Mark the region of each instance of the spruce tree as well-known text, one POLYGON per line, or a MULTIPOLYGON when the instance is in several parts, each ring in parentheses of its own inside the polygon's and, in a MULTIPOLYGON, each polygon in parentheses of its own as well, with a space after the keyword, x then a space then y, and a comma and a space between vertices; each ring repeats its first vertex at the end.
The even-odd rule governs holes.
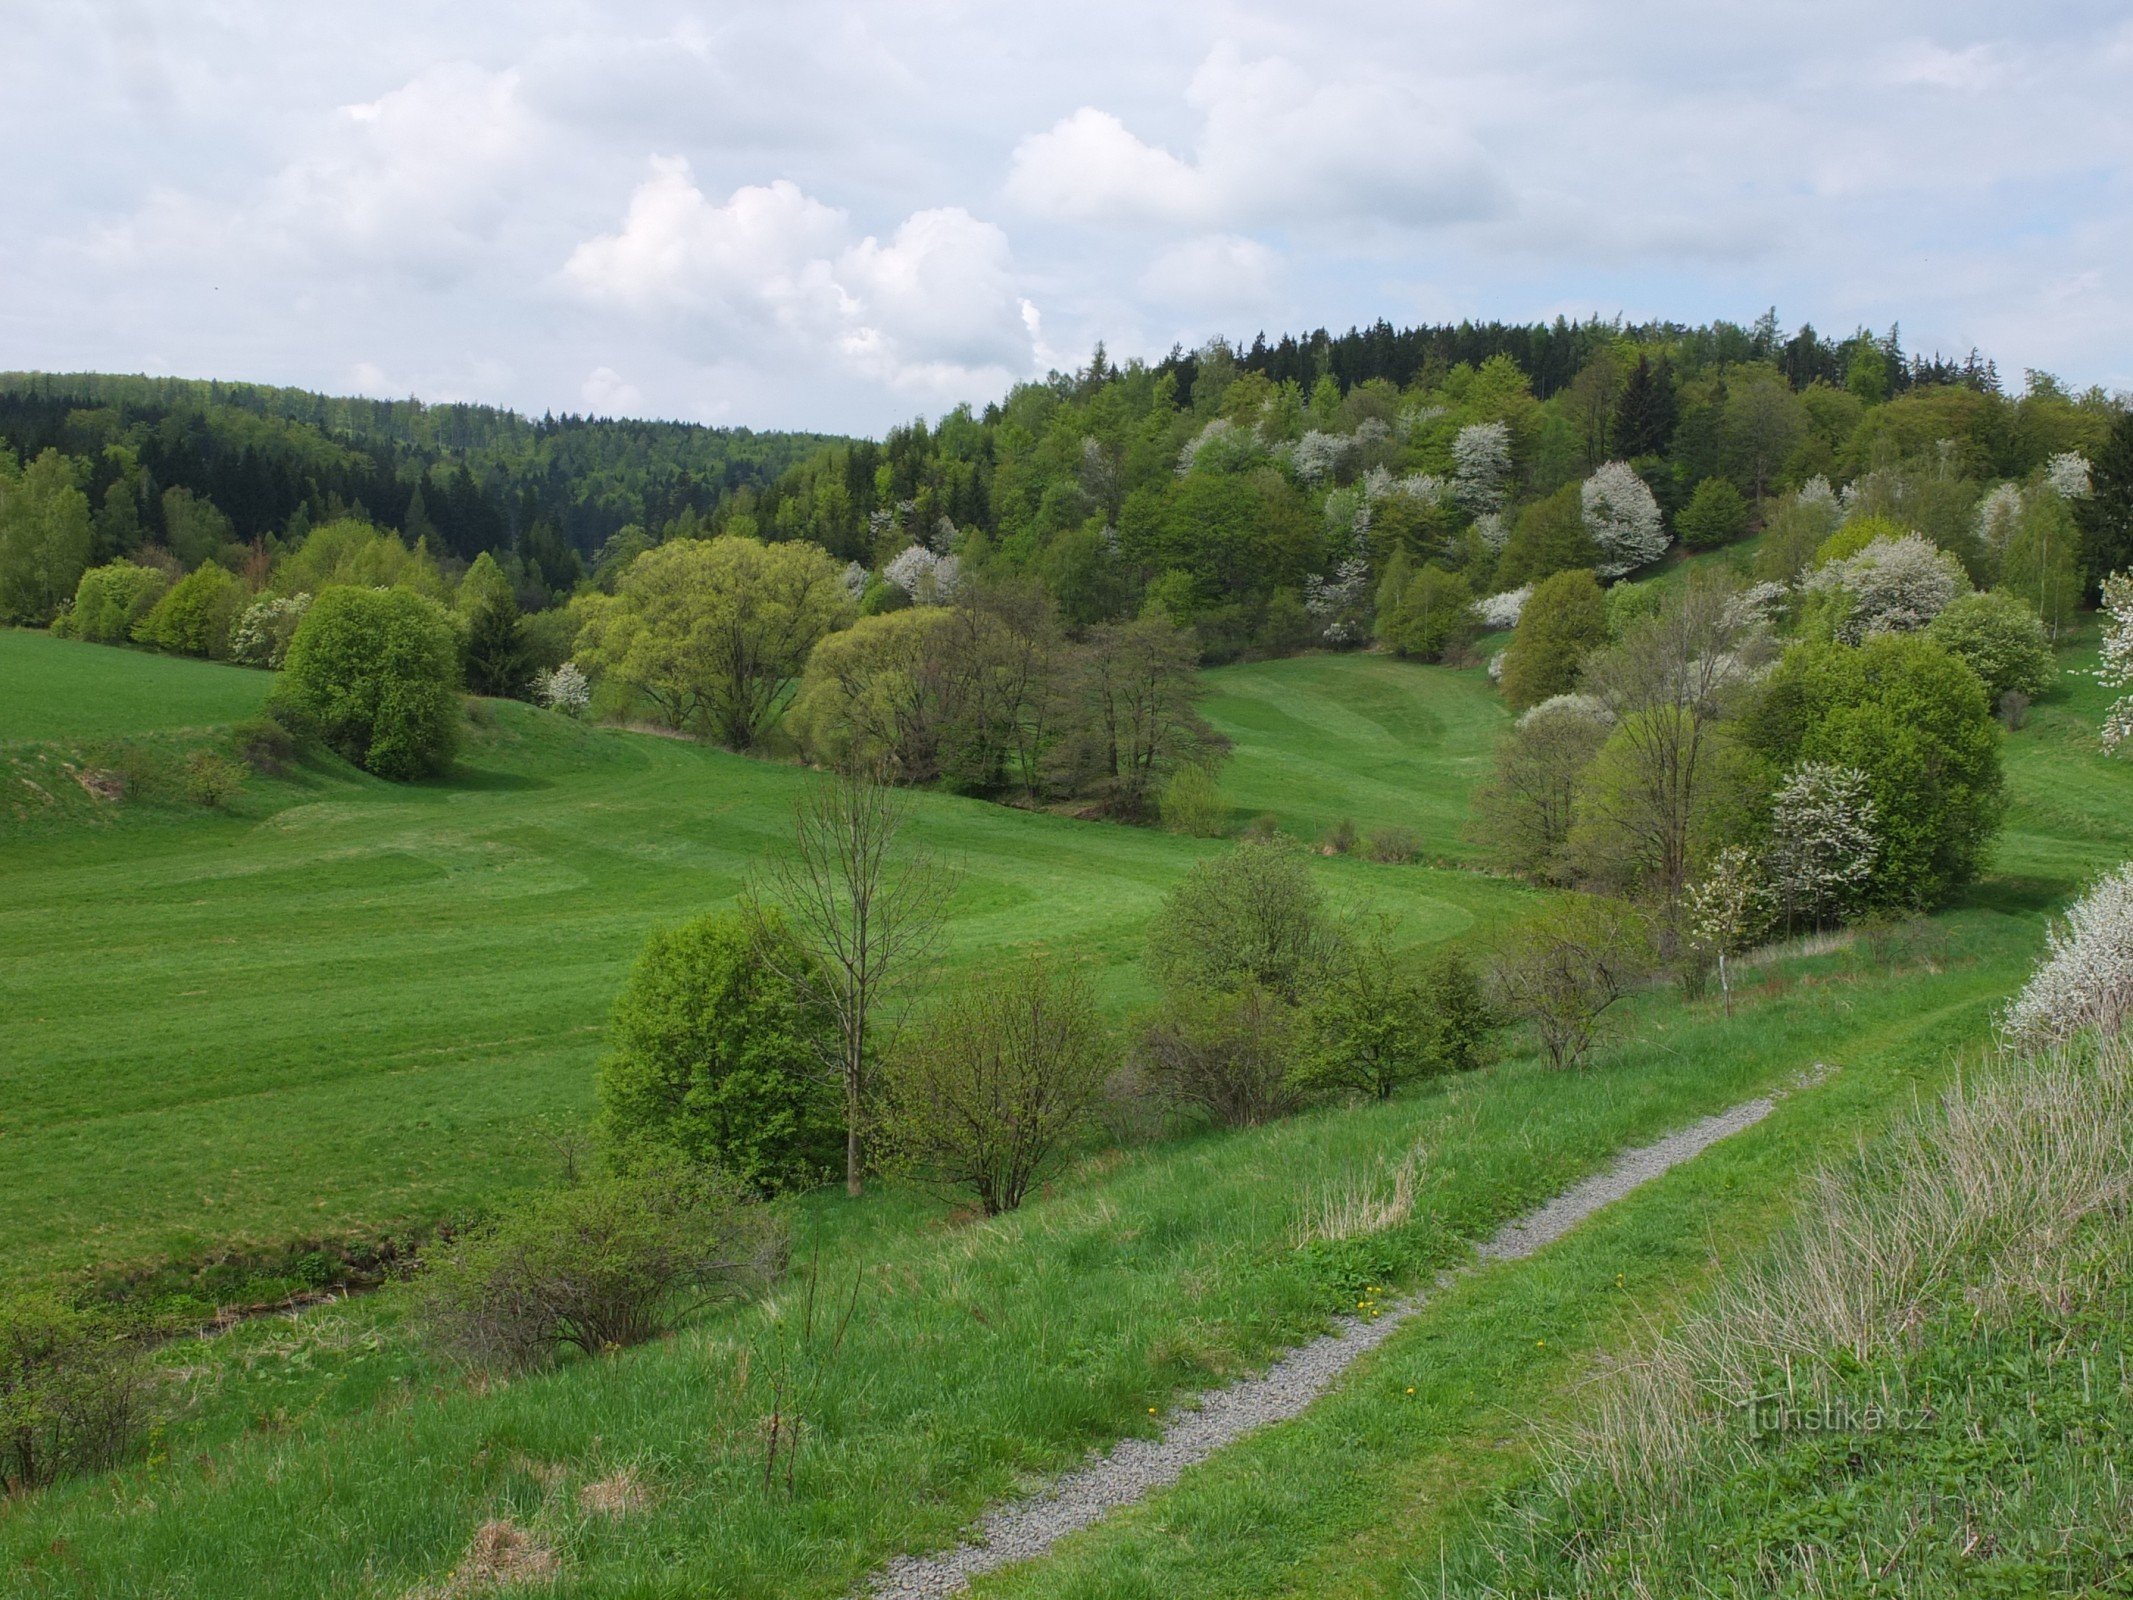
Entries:
POLYGON ((2098 584, 2110 573, 2133 569, 2133 409, 2122 409, 2091 465, 2092 496, 2079 504, 2084 559, 2090 584, 2098 584))
POLYGON ((1677 409, 1670 367, 1663 362, 1655 367, 1648 356, 1640 356, 1618 400, 1614 429, 1614 445, 1619 454, 1628 459, 1665 454, 1677 421, 1677 409))

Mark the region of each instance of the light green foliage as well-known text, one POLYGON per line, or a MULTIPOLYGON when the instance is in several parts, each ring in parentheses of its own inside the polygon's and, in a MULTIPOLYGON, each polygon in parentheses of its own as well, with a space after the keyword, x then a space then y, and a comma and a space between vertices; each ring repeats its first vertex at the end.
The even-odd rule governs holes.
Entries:
POLYGON ((457 587, 452 604, 459 614, 470 619, 486 607, 507 607, 514 612, 518 609, 516 589, 491 552, 483 551, 470 566, 457 587))
POLYGON ((458 638, 445 611, 436 603, 404 589, 383 590, 340 586, 319 593, 292 640, 273 703, 340 755, 378 776, 402 780, 439 773, 449 766, 458 742, 460 715, 458 638))
POLYGON ((1111 1041, 1085 974, 1035 954, 1012 962, 980 987, 947 997, 905 1034, 884 1076, 878 1138, 892 1166, 948 1188, 970 1193, 988 1218, 1016 1210, 1088 1116, 1116 1064, 1111 1041))
POLYGON ((405 587, 438 601, 444 599, 444 585, 427 553, 411 551, 396 535, 357 518, 342 518, 313 527, 297 551, 281 560, 274 570, 273 587, 282 594, 309 592, 315 594, 330 586, 343 585, 378 588, 405 587))
POLYGON ((839 566, 818 547, 802 543, 765 544, 749 538, 724 537, 712 540, 678 539, 639 555, 618 580, 614 596, 588 595, 578 601, 584 619, 576 650, 580 663, 621 680, 651 704, 670 728, 707 730, 732 749, 754 744, 819 639, 852 621, 853 609, 839 566))
POLYGON ((649 1152, 666 1150, 731 1173, 758 1191, 769 1193, 818 1181, 843 1154, 838 1098, 823 1076, 818 1049, 828 1034, 828 1021, 808 1009, 784 972, 798 969, 806 960, 781 923, 755 923, 734 912, 723 912, 651 935, 615 1004, 598 1079, 601 1132, 620 1163, 630 1166, 649 1152))
POLYGON ((187 796, 197 804, 213 809, 223 808, 241 793, 244 786, 245 768, 216 750, 202 749, 192 753, 185 766, 185 784, 187 796))
POLYGON ((190 569, 218 560, 237 543, 230 519, 212 501, 180 486, 165 490, 161 502, 165 530, 164 543, 181 564, 190 569))
POLYGON ((2012 690, 2033 698, 2049 687, 2056 677, 2056 666, 2043 624, 2032 605, 2003 589, 1959 595, 1927 628, 1926 636, 1968 664, 1982 680, 1988 695, 1996 705, 2002 695, 2012 690))
POLYGON ((2081 534, 2066 503, 2057 495, 2033 493, 2025 496, 2014 532, 2001 559, 2000 586, 2029 603, 2055 638, 2073 623, 2082 594, 2083 578, 2080 566, 2081 534))
POLYGON ((122 560, 86 570, 81 577, 71 610, 54 620, 53 631, 61 636, 97 643, 117 643, 131 640, 134 628, 171 586, 171 576, 162 570, 122 560))
POLYGON ((1289 840, 1245 839, 1220 856, 1197 862, 1166 898, 1148 933, 1149 966, 1166 988, 1232 991, 1257 985, 1289 1005, 1301 1002, 1316 989, 1337 944, 1321 891, 1308 870, 1301 849, 1289 840))
POLYGON ((1900 540, 1910 529, 1884 515, 1860 515, 1852 517, 1816 547, 1811 565, 1820 568, 1856 556, 1878 540, 1900 540))
POLYGON ((211 563, 195 569, 168 589, 133 629, 133 639, 170 652, 215 660, 227 660, 232 627, 251 597, 242 581, 222 567, 211 563))
POLYGON ((1507 703, 1516 712, 1573 689, 1583 657, 1606 643, 1608 635, 1606 599, 1590 570, 1574 570, 1555 574, 1536 585, 1521 614, 1505 658, 1501 686, 1507 703))
POLYGON ((1473 589, 1465 577, 1431 562, 1421 567, 1389 597, 1381 587, 1376 629, 1378 638, 1399 655, 1436 662, 1473 637, 1478 625, 1472 613, 1473 589))
POLYGON ((1231 807, 1214 768, 1204 762, 1180 766, 1166 782, 1160 794, 1159 809, 1162 826, 1173 832, 1202 838, 1219 838, 1229 831, 1231 807))
POLYGON ((110 1314, 77 1308, 46 1292, 19 1290, 0 1293, 0 1494, 40 1488, 66 1476, 112 1466, 132 1450, 148 1421, 149 1380, 125 1331, 110 1314))
POLYGON ((1422 952, 1393 943, 1393 924, 1377 919, 1348 932, 1323 984, 1306 1009, 1299 1085, 1308 1091, 1346 1093, 1384 1099, 1406 1084, 1476 1066, 1492 1025, 1491 1012, 1472 964, 1457 948, 1422 952))
POLYGON ((1712 549, 1740 538, 1747 531, 1749 516, 1748 502, 1729 478, 1709 477, 1699 483, 1687 504, 1674 517, 1674 530, 1683 545, 1692 550, 1712 549))
POLYGON ((824 637, 813 649, 785 720, 786 728, 811 759, 841 767, 856 763, 871 769, 887 762, 895 772, 923 782, 937 774, 950 673, 938 647, 950 630, 951 619, 946 607, 922 606, 860 617, 851 627, 824 637))
POLYGON ((509 1368, 531 1368, 567 1351, 592 1357, 635 1346, 666 1332, 683 1313, 770 1282, 784 1263, 784 1227, 733 1178, 714 1169, 670 1160, 596 1177, 520 1200, 489 1224, 459 1238, 432 1256, 422 1282, 423 1317, 435 1340, 462 1359, 509 1368))
POLYGON ((1936 906, 1981 872, 2005 808, 1998 729, 1981 680, 1969 666, 1929 640, 1908 634, 1873 636, 1859 647, 1807 642, 1788 649, 1745 724, 1748 739, 1781 771, 1805 759, 1855 768, 1866 774, 1881 843, 1869 894, 1873 903, 1896 908, 1936 906))
POLYGON ((49 448, 15 476, 0 476, 0 622, 41 625, 50 621, 65 601, 72 597, 91 556, 92 534, 88 500, 78 485, 79 463, 49 448))
POLYGON ((1597 553, 1585 526, 1580 486, 1574 481, 1519 511, 1509 539, 1504 547, 1491 586, 1497 592, 1540 583, 1554 574, 1593 567, 1597 553))

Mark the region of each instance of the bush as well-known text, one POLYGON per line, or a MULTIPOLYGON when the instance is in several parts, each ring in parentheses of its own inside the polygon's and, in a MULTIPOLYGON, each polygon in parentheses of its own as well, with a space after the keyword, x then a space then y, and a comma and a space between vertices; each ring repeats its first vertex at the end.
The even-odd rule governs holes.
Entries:
POLYGON ((1179 767, 1162 788, 1159 798, 1159 812, 1162 824, 1167 830, 1197 837, 1221 837, 1227 832, 1229 807, 1213 768, 1205 763, 1192 763, 1179 767))
POLYGON ((1699 483, 1685 506, 1675 514, 1674 529, 1682 544, 1692 550, 1706 550, 1732 542, 1746 534, 1750 509, 1738 488, 1728 479, 1708 476, 1699 483))
POLYGON ((1106 1033, 1089 984, 1077 971, 1056 969, 1032 956, 939 1007, 905 1038, 886 1075, 880 1132, 893 1163, 938 1183, 971 1190, 988 1217, 1017 1208, 1062 1141, 1082 1123, 1104 1089, 1112 1064, 1106 1033))
POLYGON ((84 571, 78 584, 71 611, 63 612, 53 623, 53 633, 89 642, 116 643, 132 640, 136 628, 172 585, 169 575, 159 569, 121 560, 84 571))
POLYGON ((1376 626, 1377 637, 1398 655, 1437 662, 1472 639, 1478 630, 1473 591, 1467 579, 1434 563, 1424 564, 1385 604, 1382 598, 1376 626))
POLYGON ((2047 954, 2024 989, 2001 1017, 2002 1032, 2019 1047, 2036 1048, 2063 1042, 2088 1029, 2108 1036, 2120 1032, 2133 1017, 2133 864, 2125 865, 2100 880, 2048 931, 2047 954))
POLYGON ((456 749, 460 712, 458 637, 441 606, 408 590, 338 586, 321 593, 297 629, 272 705, 347 759, 384 778, 404 780, 444 770, 456 749))
POLYGON ((263 715, 237 724, 232 730, 232 743, 238 758, 256 774, 278 777, 288 771, 295 761, 298 745, 294 734, 272 715, 263 715))
POLYGON ((187 759, 184 776, 185 791, 188 799, 204 807, 219 809, 242 792, 245 774, 242 766, 216 751, 203 749, 194 751, 187 759))
POLYGON ((1491 1013, 1470 963, 1457 950, 1439 949, 1423 954, 1391 947, 1389 926, 1381 921, 1346 944, 1327 981, 1307 1008, 1300 1084, 1313 1089, 1353 1092, 1384 1100, 1406 1083, 1474 1067, 1492 1026, 1491 1013))
POLYGON ((1352 819, 1343 819, 1326 834, 1322 848, 1325 853, 1333 855, 1348 855, 1354 851, 1358 842, 1358 832, 1352 819))
POLYGON ((217 660, 228 659, 232 625, 246 603, 248 592, 242 582, 223 568, 212 563, 201 566, 171 587, 134 628, 134 639, 170 652, 217 660))
POLYGON ((597 1069, 601 1132, 620 1165, 629 1166, 648 1153, 673 1152, 692 1162, 722 1168, 763 1194, 808 1185, 837 1164, 843 1150, 838 1096, 823 1075, 818 1042, 830 1033, 828 1021, 807 1007, 787 973, 804 970, 807 959, 781 923, 762 925, 728 911, 651 935, 612 1010, 610 1050, 597 1069))
POLYGON ((1369 860, 1383 864, 1410 864, 1420 855, 1420 838, 1412 829, 1395 825, 1374 830, 1368 837, 1363 852, 1369 860))
POLYGON ((1202 1115, 1225 1127, 1249 1127, 1290 1113, 1300 1104, 1298 1085, 1291 1080, 1299 1018, 1294 1007, 1260 987, 1250 986, 1229 993, 1189 988, 1174 989, 1155 1013, 1144 1021, 1138 1042, 1136 1068, 1151 1090, 1172 1109, 1202 1115))
POLYGON ((1247 840, 1217 858, 1197 862, 1164 900, 1150 926, 1147 945, 1150 967, 1164 987, 1231 992, 1255 986, 1292 1005, 1302 999, 1322 974, 1334 941, 1320 890, 1311 875, 1302 850, 1291 842, 1247 840))
POLYGON ((134 1338, 108 1314, 77 1309, 47 1294, 24 1290, 0 1296, 0 1493, 33 1489, 71 1474, 102 1469, 125 1457, 145 1429, 151 1390, 134 1338))
POLYGON ((1496 1001, 1506 1014, 1531 1022, 1553 1066, 1559 1069, 1580 1064, 1594 1043, 1606 1013, 1652 970, 1654 960, 1649 931, 1642 917, 1623 903, 1599 897, 1566 896, 1547 911, 1513 931, 1492 975, 1496 1001))
POLYGON ((2011 692, 2032 699, 2051 685, 2057 671, 2048 635, 2033 606, 2003 589, 1959 595, 1927 626, 1926 636, 1972 667, 1996 703, 2011 692))
POLYGON ((285 596, 264 596, 252 602, 241 614, 231 630, 229 652, 232 661, 276 671, 282 667, 295 632, 313 602, 309 592, 285 596))
POLYGON ((1573 688, 1584 656, 1608 642, 1606 599, 1590 569, 1559 572, 1536 585, 1522 612, 1504 659, 1501 687, 1511 709, 1521 711, 1573 688))
POLYGON ((784 1262, 784 1229, 736 1177, 671 1159, 524 1198, 493 1222, 458 1238, 428 1263, 423 1276, 421 1315, 433 1339, 460 1357, 479 1364, 521 1369, 547 1361, 568 1348, 588 1356, 639 1344, 667 1332, 689 1310, 769 1281, 784 1262))

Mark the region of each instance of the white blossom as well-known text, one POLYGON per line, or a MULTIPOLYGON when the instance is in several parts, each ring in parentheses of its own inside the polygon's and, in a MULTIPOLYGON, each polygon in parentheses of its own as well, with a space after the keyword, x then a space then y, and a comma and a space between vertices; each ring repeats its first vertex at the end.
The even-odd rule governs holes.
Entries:
POLYGON ((1380 418, 1370 417, 1358 422, 1352 440, 1357 447, 1365 447, 1383 442, 1391 438, 1392 428, 1380 418))
POLYGON ((1613 710, 1597 696, 1574 692, 1569 692, 1550 697, 1534 705, 1519 716, 1516 723, 1521 729, 1533 724, 1560 720, 1585 722, 1600 727, 1611 726, 1616 719, 1613 710))
POLYGON ((1491 631, 1516 626, 1531 592, 1531 585, 1483 597, 1473 603, 1473 612, 1484 628, 1491 631))
POLYGON ((1773 798, 1770 842, 1765 865, 1772 889, 1785 913, 1795 920, 1817 923, 1838 920, 1855 909, 1871 878, 1879 851, 1878 810, 1864 773, 1855 768, 1813 761, 1799 763, 1779 786, 1773 798))
POLYGON ((2047 953, 2020 994, 1999 1019, 2002 1033, 2011 1043, 2028 1047, 2062 1042, 2090 1028, 2112 1035, 2133 1019, 2133 862, 2100 879, 2047 934, 2047 953))
POLYGON ((1487 675, 1492 682, 1499 682, 1503 675, 1506 651, 1499 651, 1492 654, 1487 663, 1486 668, 1487 675))
POLYGON ((864 563, 854 560, 848 563, 842 574, 842 581, 850 598, 855 602, 863 598, 871 577, 870 569, 864 563))
POLYGON ((2049 458, 2044 475, 2044 483, 2065 499, 2086 499, 2092 495, 2091 465, 2087 458, 2077 452, 2060 452, 2049 458))
MULTIPOLYGON (((2102 584, 2102 608, 2105 626, 2101 647, 2101 662, 2095 674, 2105 688, 2133 689, 2133 570, 2110 574, 2102 584)), ((2107 712, 2101 735, 2105 749, 2113 752, 2133 738, 2133 694, 2118 699, 2107 712)))
POLYGON ((1300 478, 1307 484, 1315 484, 1333 475, 1353 448, 1351 438, 1312 429, 1292 444, 1284 447, 1283 452, 1300 478))
POLYGON ((1511 443, 1509 426, 1501 421, 1471 424, 1459 430, 1452 447, 1454 470, 1454 491, 1462 504, 1475 514, 1501 510, 1511 468, 1511 443))
POLYGON ((1412 403, 1402 407, 1396 418, 1396 431, 1402 439, 1410 438, 1418 429, 1426 427, 1446 414, 1446 408, 1441 405, 1412 403))
POLYGON ((572 661, 566 661, 551 671, 537 672, 532 685, 536 700, 543 706, 575 717, 590 703, 590 684, 584 673, 572 661))
POLYGON ((1338 562, 1331 576, 1310 575, 1306 577, 1303 602, 1306 613, 1321 624, 1321 637, 1330 644, 1354 643, 1364 633, 1363 611, 1369 596, 1370 575, 1368 559, 1359 543, 1350 554, 1338 562))
POLYGON ((1650 563, 1664 553, 1668 543, 1657 502, 1641 478, 1624 462, 1608 462, 1583 483, 1580 493, 1584 525, 1601 555, 1594 569, 1601 578, 1616 578, 1650 563))
POLYGON ((1723 621, 1729 630, 1760 625, 1767 626, 1773 624, 1790 593, 1788 585, 1775 581, 1761 581, 1737 592, 1727 598, 1723 621))
POLYGON ((1503 514, 1497 511, 1488 511, 1473 519, 1473 531, 1485 549, 1492 554, 1499 554, 1508 542, 1511 530, 1503 514))
POLYGON ((1985 549, 1996 554, 2004 553, 2018 526, 2023 507, 2023 497, 2020 488, 2012 483, 2001 483, 1983 497, 1976 511, 1976 528, 1980 542, 1985 549))
POLYGON ((1209 421, 1192 440, 1188 441, 1181 449, 1176 467, 1176 475, 1182 477, 1189 473, 1199 453, 1212 442, 1230 431, 1235 425, 1227 419, 1218 417, 1209 421))
POLYGON ((1807 578, 1805 586, 1812 590, 1840 590, 1850 599, 1849 611, 1836 630, 1839 638, 1853 645, 1876 633, 1916 631, 1923 628, 1970 586, 1958 560, 1917 533, 1877 538, 1857 554, 1818 569, 1807 578))
POLYGON ((1796 503, 1820 509, 1825 516, 1829 527, 1833 530, 1841 520, 1841 509, 1838 497, 1826 476, 1817 473, 1800 487, 1795 497, 1796 503))
POLYGON ((918 600, 922 587, 929 586, 941 559, 924 545, 914 543, 897 554, 883 567, 883 578, 913 600, 918 600))
POLYGON ((1720 851, 1697 882, 1690 886, 1685 902, 1690 942, 1695 947, 1715 957, 1722 991, 1729 1014, 1731 1005, 1729 957, 1750 946, 1768 924, 1770 894, 1755 856, 1743 846, 1731 845, 1720 851))
POLYGON ((251 603, 237 620, 230 633, 230 650, 233 660, 251 666, 278 669, 282 666, 295 631, 311 606, 312 595, 301 592, 287 597, 263 597, 251 603))

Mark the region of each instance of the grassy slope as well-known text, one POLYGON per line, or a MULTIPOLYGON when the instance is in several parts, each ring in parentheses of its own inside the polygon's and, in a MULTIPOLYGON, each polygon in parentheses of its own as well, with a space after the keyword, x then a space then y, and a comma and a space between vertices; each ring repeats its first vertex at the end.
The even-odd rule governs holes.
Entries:
MULTIPOLYGON (((260 784, 227 815, 149 807, 113 826, 28 828, 0 843, 0 1005, 14 1022, 0 1058, 0 1243, 11 1272, 195 1252, 212 1245, 366 1234, 443 1216, 547 1169, 546 1128, 578 1128, 587 1113, 606 1008, 648 929, 727 903, 753 860, 779 844, 802 773, 669 740, 593 730, 501 703, 448 784, 388 786, 336 765, 260 784)), ((1042 941, 1094 960, 1114 1006, 1140 999, 1140 930, 1159 897, 1210 843, 927 795, 917 828, 961 874, 945 963, 964 971, 1013 946, 1042 941)), ((1428 752, 1398 770, 1387 755, 1401 729, 1485 727, 1491 715, 1470 678, 1358 657, 1226 673, 1225 703, 1249 702, 1262 679, 1286 716, 1257 731, 1237 726, 1252 804, 1301 823, 1313 789, 1429 765, 1428 752), (1308 769, 1311 778, 1284 787, 1260 777, 1308 769)), ((1335 860, 1318 867, 1334 896, 1400 910, 1414 938, 1457 938, 1516 913, 1528 896, 1475 874, 1335 860)), ((5 646, 108 714, 162 691, 120 692, 132 672, 180 687, 169 714, 204 719, 228 669, 8 633, 5 646)), ((1451 784, 1472 767, 1461 754, 1430 781, 1451 784)))
POLYGON ((0 699, 0 742, 27 740, 83 740, 183 727, 203 727, 233 722, 257 714, 273 681, 267 674, 244 668, 56 639, 39 632, 0 627, 0 682, 8 691, 0 699))

